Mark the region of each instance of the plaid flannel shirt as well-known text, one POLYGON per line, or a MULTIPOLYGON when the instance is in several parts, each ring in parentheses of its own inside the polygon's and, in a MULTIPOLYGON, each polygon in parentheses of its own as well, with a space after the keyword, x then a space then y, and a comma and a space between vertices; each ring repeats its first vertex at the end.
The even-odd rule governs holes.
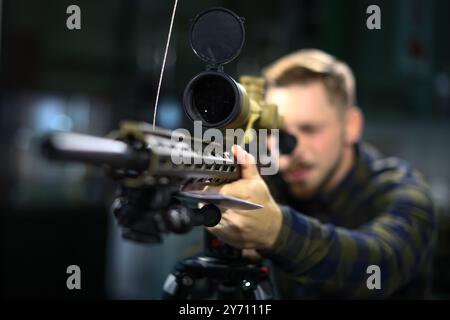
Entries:
POLYGON ((406 162, 397 158, 385 157, 368 144, 356 144, 356 161, 351 171, 338 187, 326 194, 321 194, 308 201, 300 201, 290 194, 284 182, 278 177, 269 185, 282 210, 283 216, 282 227, 272 250, 259 250, 263 256, 270 259, 275 268, 275 276, 281 298, 304 298, 308 299, 323 298, 354 298, 358 299, 373 298, 421 298, 425 296, 431 274, 431 266, 436 227, 436 217, 429 191, 423 177, 406 162), (381 289, 368 289, 367 280, 370 275, 366 270, 371 264, 380 267, 381 289))

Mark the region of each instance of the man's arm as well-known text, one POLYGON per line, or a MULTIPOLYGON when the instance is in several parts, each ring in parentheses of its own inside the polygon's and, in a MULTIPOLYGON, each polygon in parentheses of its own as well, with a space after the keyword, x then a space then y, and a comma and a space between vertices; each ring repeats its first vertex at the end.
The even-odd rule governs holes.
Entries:
POLYGON ((432 247, 435 228, 435 218, 432 203, 426 191, 420 185, 401 185, 376 198, 384 200, 378 204, 381 213, 369 223, 355 230, 346 229, 329 224, 322 224, 317 220, 306 216, 289 207, 282 207, 283 217, 282 227, 271 250, 259 250, 262 255, 269 258, 282 269, 290 274, 294 280, 306 291, 310 290, 333 296, 356 298, 386 298, 417 275, 432 253, 432 247), (381 283, 381 290, 369 290, 367 286, 368 273, 367 268, 372 264, 380 267, 381 283))
POLYGON ((261 204, 264 208, 250 211, 240 210, 226 210, 223 214, 221 222, 216 226, 208 229, 213 233, 227 243, 239 248, 257 249, 260 254, 271 259, 278 266, 292 276, 292 280, 306 291, 343 298, 379 298, 388 297, 415 276, 432 253, 433 238, 435 231, 435 217, 432 202, 425 186, 410 179, 405 183, 394 183, 388 188, 382 188, 380 193, 369 206, 375 206, 379 214, 369 223, 355 230, 342 228, 331 224, 322 224, 317 220, 302 214, 289 207, 281 207, 276 204, 265 183, 258 173, 253 157, 240 148, 235 148, 235 155, 243 157, 242 166, 242 179, 225 185, 207 187, 219 192, 261 204), (367 268, 371 265, 378 265, 381 270, 381 290, 368 290, 367 285, 367 268))

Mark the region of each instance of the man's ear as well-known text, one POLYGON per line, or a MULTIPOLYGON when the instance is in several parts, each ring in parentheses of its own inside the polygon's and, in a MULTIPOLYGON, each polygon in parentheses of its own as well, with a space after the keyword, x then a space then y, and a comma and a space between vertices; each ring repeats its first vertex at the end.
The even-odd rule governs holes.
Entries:
POLYGON ((358 106, 352 106, 347 110, 346 115, 346 143, 353 144, 359 141, 363 131, 364 122, 364 118, 362 112, 358 106))

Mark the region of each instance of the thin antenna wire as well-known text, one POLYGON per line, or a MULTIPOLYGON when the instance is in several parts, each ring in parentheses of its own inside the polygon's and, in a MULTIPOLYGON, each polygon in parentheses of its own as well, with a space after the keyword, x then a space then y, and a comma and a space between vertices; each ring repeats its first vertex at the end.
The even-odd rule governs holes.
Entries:
POLYGON ((153 119, 153 129, 155 128, 157 109, 160 92, 161 85, 167 57, 171 36, 173 23, 177 6, 178 0, 175 0, 174 6, 171 19, 168 37, 167 40, 164 56, 159 80, 155 104, 153 119))

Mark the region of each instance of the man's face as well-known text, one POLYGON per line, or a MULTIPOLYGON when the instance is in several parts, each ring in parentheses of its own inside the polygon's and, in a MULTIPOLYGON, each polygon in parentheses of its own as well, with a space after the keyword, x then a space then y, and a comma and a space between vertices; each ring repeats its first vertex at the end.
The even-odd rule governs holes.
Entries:
POLYGON ((278 88, 270 88, 267 93, 267 100, 278 105, 280 113, 284 118, 287 131, 296 137, 298 142, 294 151, 289 155, 280 155, 279 167, 281 175, 290 186, 293 194, 301 198, 309 198, 315 194, 321 186, 326 184, 332 177, 341 163, 345 138, 345 128, 343 116, 339 114, 338 107, 331 105, 323 84, 319 82, 312 82, 308 84, 294 84, 290 86, 278 88))

